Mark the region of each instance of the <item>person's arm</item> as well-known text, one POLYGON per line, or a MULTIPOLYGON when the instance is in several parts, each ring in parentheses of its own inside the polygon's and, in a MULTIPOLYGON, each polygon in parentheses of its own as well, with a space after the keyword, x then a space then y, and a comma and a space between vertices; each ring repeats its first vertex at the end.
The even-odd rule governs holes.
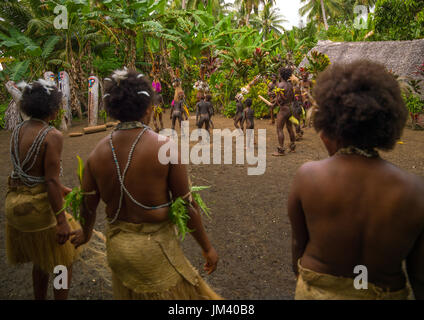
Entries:
POLYGON ((185 120, 188 120, 189 116, 187 112, 188 112, 188 106, 186 102, 185 97, 182 101, 182 110, 183 108, 182 112, 183 112, 185 116, 185 120))
POLYGON ((196 105, 196 125, 198 123, 199 113, 199 101, 196 105))
POLYGON ((424 300, 424 230, 418 239, 415 244, 413 249, 407 258, 406 264, 407 268, 408 277, 410 281, 416 300, 424 300))
POLYGON ((300 197, 300 193, 301 177, 302 168, 300 168, 297 173, 293 181, 288 200, 288 214, 291 225, 292 241, 292 268, 296 276, 298 276, 298 260, 302 257, 309 239, 309 236, 306 223, 305 217, 302 206, 300 197))
POLYGON ((175 104, 175 102, 174 100, 171 104, 170 113, 170 119, 172 119, 172 116, 175 104))
POLYGON ((81 206, 81 216, 85 222, 82 225, 82 231, 81 229, 73 231, 71 235, 75 235, 74 236, 71 241, 76 248, 88 242, 91 238, 94 225, 96 218, 96 211, 100 200, 100 196, 99 192, 98 187, 90 169, 90 157, 85 166, 83 176, 82 186, 82 190, 84 194, 83 198, 83 202, 81 206))
POLYGON ((246 118, 247 114, 246 116, 246 110, 245 108, 242 112, 242 118, 240 123, 240 127, 244 133, 244 122, 247 121, 246 118))
POLYGON ((166 109, 165 111, 164 104, 164 100, 162 95, 160 95, 160 106, 162 109, 163 113, 165 113, 166 109))
MULTIPOLYGON (((190 218, 187 225, 189 229, 194 230, 191 234, 197 242, 201 248, 206 261, 204 268, 209 274, 215 271, 219 258, 209 239, 203 226, 200 214, 200 209, 195 201, 191 199, 191 205, 187 204, 188 214, 190 218)), ((170 165, 170 169, 168 178, 168 182, 170 190, 174 199, 181 197, 185 197, 184 200, 188 201, 190 189, 188 178, 186 165, 181 164, 180 159, 178 164, 170 165)))
POLYGON ((52 130, 47 136, 45 145, 46 145, 44 164, 44 172, 48 197, 52 209, 56 214, 57 225, 56 230, 57 240, 59 244, 64 244, 69 238, 71 230, 66 218, 65 212, 57 213, 62 210, 63 204, 63 200, 64 188, 59 179, 60 171, 60 162, 63 145, 63 136, 58 130, 52 130))

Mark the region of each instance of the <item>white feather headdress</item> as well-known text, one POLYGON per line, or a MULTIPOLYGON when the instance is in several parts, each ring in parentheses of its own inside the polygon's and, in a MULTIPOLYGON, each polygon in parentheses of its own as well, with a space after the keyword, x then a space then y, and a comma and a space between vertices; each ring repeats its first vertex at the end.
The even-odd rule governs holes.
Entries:
POLYGON ((119 86, 120 81, 125 80, 128 78, 128 70, 125 66, 125 68, 121 70, 115 70, 112 76, 112 77, 118 84, 119 86))

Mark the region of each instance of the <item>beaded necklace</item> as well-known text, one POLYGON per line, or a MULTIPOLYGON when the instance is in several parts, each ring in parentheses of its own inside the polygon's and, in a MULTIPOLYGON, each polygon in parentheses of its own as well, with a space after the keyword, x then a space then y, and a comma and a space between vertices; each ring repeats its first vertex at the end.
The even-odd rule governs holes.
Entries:
POLYGON ((32 119, 23 122, 18 125, 13 132, 11 137, 10 148, 11 159, 13 167, 13 170, 11 174, 11 179, 18 179, 24 184, 29 187, 33 187, 37 185, 45 182, 44 176, 33 176, 26 173, 31 170, 35 164, 38 157, 44 140, 49 131, 53 129, 53 127, 48 125, 45 121, 34 118, 30 118, 32 119), (19 137, 22 126, 30 120, 41 122, 45 125, 38 133, 30 147, 24 159, 21 164, 19 153, 19 137), (32 162, 30 162, 32 158, 32 162))
POLYGON ((122 207, 123 198, 125 193, 133 203, 142 208, 148 210, 153 210, 171 206, 172 201, 158 206, 149 207, 144 205, 136 200, 132 195, 127 189, 124 184, 125 177, 130 165, 133 155, 134 149, 144 133, 148 130, 152 130, 150 127, 137 121, 131 122, 120 122, 110 135, 109 141, 111 148, 114 162, 117 170, 118 178, 120 185, 120 196, 119 201, 118 208, 112 220, 109 221, 110 224, 114 223, 117 219, 120 211, 122 207), (112 139, 114 131, 119 130, 125 130, 134 129, 136 128, 142 128, 142 129, 131 146, 126 165, 122 174, 116 154, 112 139))
POLYGON ((367 158, 375 158, 379 157, 379 155, 378 151, 372 148, 373 149, 366 149, 368 150, 358 148, 353 146, 347 146, 349 147, 339 149, 336 153, 336 154, 347 155, 358 155, 363 156, 367 158))

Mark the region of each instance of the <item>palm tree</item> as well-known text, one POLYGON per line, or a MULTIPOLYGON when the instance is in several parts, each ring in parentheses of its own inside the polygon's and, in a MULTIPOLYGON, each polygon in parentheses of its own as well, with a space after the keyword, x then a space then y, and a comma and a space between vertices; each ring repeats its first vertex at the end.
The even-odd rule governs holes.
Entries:
POLYGON ((258 14, 259 10, 259 5, 262 4, 265 6, 267 3, 274 4, 275 4, 275 0, 235 0, 234 3, 234 7, 237 8, 243 8, 243 9, 245 13, 245 25, 249 25, 250 17, 252 10, 253 10, 255 14, 258 14))
POLYGON ((266 3, 263 9, 259 14, 252 19, 252 24, 259 29, 260 29, 263 35, 263 39, 266 40, 268 35, 272 32, 280 36, 284 31, 282 24, 287 21, 281 13, 280 13, 278 8, 274 8, 271 3, 266 3))
POLYGON ((369 9, 373 7, 377 2, 377 0, 356 0, 356 4, 360 5, 364 5, 365 6, 369 9))
POLYGON ((326 30, 328 30, 327 12, 331 16, 335 16, 343 12, 343 2, 340 0, 301 0, 301 3, 305 3, 299 10, 300 15, 304 16, 308 13, 308 19, 312 20, 316 19, 318 21, 323 21, 326 30))

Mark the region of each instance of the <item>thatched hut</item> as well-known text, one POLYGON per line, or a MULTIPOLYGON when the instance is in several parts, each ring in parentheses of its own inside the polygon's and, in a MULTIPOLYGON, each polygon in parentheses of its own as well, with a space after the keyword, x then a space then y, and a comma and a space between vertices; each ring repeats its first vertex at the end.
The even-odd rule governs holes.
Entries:
MULTIPOLYGON (((388 70, 392 70, 396 74, 403 77, 418 78, 416 74, 417 67, 424 62, 424 39, 419 40, 405 41, 389 41, 367 42, 343 42, 321 41, 310 51, 319 51, 329 56, 331 63, 348 63, 358 59, 366 59, 384 64, 388 70)), ((305 58, 300 65, 302 67, 308 64, 308 60, 305 58)))
MULTIPOLYGON (((424 63, 424 39, 408 41, 389 41, 367 42, 344 42, 320 41, 308 54, 313 51, 318 51, 327 55, 332 63, 348 63, 360 59, 365 59, 381 63, 389 70, 400 77, 405 78, 421 79, 423 78, 416 74, 418 67, 424 63)), ((298 67, 303 67, 309 63, 306 57, 298 67)), ((419 124, 424 127, 424 115, 420 116, 419 124)), ((421 95, 424 100, 424 80, 421 84, 423 94, 421 95)))

